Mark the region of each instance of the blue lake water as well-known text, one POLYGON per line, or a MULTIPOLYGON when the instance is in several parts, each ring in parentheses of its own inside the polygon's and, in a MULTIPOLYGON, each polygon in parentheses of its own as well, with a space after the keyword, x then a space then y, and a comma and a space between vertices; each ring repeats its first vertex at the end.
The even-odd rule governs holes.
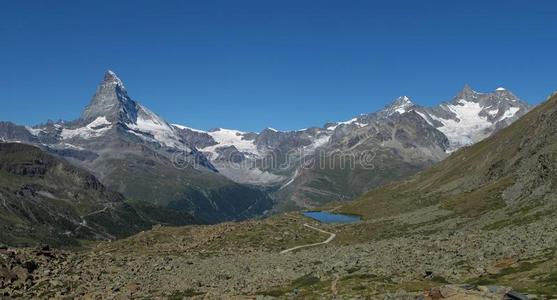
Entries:
POLYGON ((342 214, 338 214, 322 211, 307 211, 302 214, 308 217, 316 220, 322 223, 352 223, 360 221, 360 216, 342 214))

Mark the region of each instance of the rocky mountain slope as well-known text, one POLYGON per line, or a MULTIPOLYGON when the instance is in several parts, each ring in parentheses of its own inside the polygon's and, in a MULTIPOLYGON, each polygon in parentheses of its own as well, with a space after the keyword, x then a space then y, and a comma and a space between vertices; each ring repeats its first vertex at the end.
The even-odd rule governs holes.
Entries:
POLYGON ((17 141, 37 145, 52 153, 64 158, 70 162, 95 174, 106 186, 123 194, 133 200, 144 201, 190 213, 200 219, 210 222, 246 218, 261 214, 272 207, 272 201, 262 189, 236 183, 219 174, 211 162, 202 154, 184 140, 179 131, 147 108, 130 98, 122 81, 112 72, 108 71, 92 99, 80 118, 71 122, 56 122, 27 128, 9 123, 0 123, 0 135, 4 140, 17 141))
POLYGON ((305 165, 298 167, 298 172, 291 182, 283 186, 279 192, 286 194, 299 206, 313 205, 318 206, 330 201, 351 199, 370 189, 408 176, 426 168, 432 164, 446 157, 446 150, 449 142, 443 134, 433 128, 415 112, 389 115, 380 112, 359 117, 359 123, 342 124, 335 129, 327 144, 322 146, 316 153, 304 158, 305 165))
POLYGON ((477 215, 489 210, 499 210, 503 218, 533 218, 544 214, 545 208, 556 204, 557 195, 556 188, 557 168, 555 154, 557 147, 557 96, 553 95, 545 102, 514 123, 490 137, 470 147, 463 148, 431 168, 405 181, 377 189, 363 196, 359 200, 342 208, 346 211, 363 213, 368 216, 382 216, 402 213, 430 206, 466 215, 477 215))
POLYGON ((425 108, 415 107, 414 109, 433 126, 446 135, 451 140, 449 151, 454 151, 464 146, 470 145, 482 140, 497 131, 509 125, 521 116, 528 112, 530 108, 528 104, 520 101, 514 94, 502 87, 498 88, 492 93, 481 93, 473 90, 470 86, 466 85, 462 91, 454 97, 452 101, 443 103, 438 106, 430 108, 425 108))
POLYGON ((282 207, 311 207, 335 200, 351 199, 371 189, 412 175, 447 157, 449 153, 479 141, 510 124, 529 110, 530 106, 502 87, 490 93, 479 93, 466 86, 452 100, 433 107, 422 107, 415 104, 406 96, 399 97, 381 111, 358 116, 348 121, 329 123, 320 128, 311 128, 288 132, 283 132, 268 128, 259 133, 249 133, 221 128, 206 132, 179 125, 174 125, 185 139, 206 155, 219 171, 234 181, 262 185, 274 185, 280 188, 272 194, 281 202, 282 207))
POLYGON ((143 203, 130 203, 120 194, 111 191, 99 182, 94 176, 32 146, 14 143, 0 143, 0 242, 12 245, 28 245, 40 242, 67 246, 76 245, 78 240, 111 240, 131 235, 159 223, 182 225, 194 223, 194 219, 189 215, 159 208, 143 203))

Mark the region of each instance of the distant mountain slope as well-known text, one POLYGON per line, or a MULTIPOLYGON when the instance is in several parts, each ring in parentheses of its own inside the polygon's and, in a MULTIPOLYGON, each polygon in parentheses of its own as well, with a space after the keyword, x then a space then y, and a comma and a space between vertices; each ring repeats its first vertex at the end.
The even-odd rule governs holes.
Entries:
POLYGON ((408 180, 371 191, 356 201, 341 207, 342 211, 360 214, 370 217, 380 217, 404 213, 430 206, 442 210, 447 210, 458 216, 477 216, 496 210, 500 213, 496 216, 491 216, 489 222, 518 222, 538 217, 543 214, 552 213, 554 209, 546 209, 556 205, 557 189, 557 95, 553 95, 545 102, 506 128, 501 130, 491 137, 472 146, 461 149, 440 163, 408 180))
POLYGON ((471 87, 465 86, 452 100, 433 107, 422 107, 413 103, 408 96, 399 97, 381 111, 361 115, 344 122, 327 123, 321 128, 312 128, 283 132, 268 128, 256 134, 220 128, 205 132, 180 125, 174 125, 183 137, 207 156, 211 162, 221 173, 235 181, 254 184, 279 186, 279 191, 272 193, 284 207, 298 206, 305 207, 319 206, 329 201, 351 199, 371 189, 412 175, 445 158, 450 152, 479 141, 510 124, 529 110, 530 106, 502 87, 488 93, 475 92, 471 87), (340 157, 354 164, 343 166, 340 157), (321 163, 311 164, 319 159, 321 163), (362 159, 370 160, 363 164, 362 159))
POLYGON ((443 134, 431 126, 414 111, 401 114, 387 115, 381 112, 367 115, 358 119, 361 124, 344 124, 336 128, 328 143, 315 154, 305 158, 306 165, 299 168, 299 172, 292 182, 283 186, 280 192, 285 193, 290 193, 292 200, 299 204, 307 203, 317 206, 330 201, 352 199, 371 189, 412 175, 428 167, 446 156, 445 152, 449 142, 443 134))
POLYGON ((450 146, 449 151, 453 151, 465 146, 478 142, 510 124, 530 110, 530 106, 522 101, 509 91, 501 87, 490 93, 481 93, 473 90, 470 86, 466 85, 462 91, 454 97, 451 102, 445 102, 435 107, 429 108, 416 107, 415 110, 433 126, 445 134, 450 139, 450 146))
POLYGON ((37 242, 70 245, 81 239, 113 239, 127 236, 160 223, 178 225, 191 224, 195 222, 191 216, 166 210, 142 203, 128 203, 122 195, 108 190, 92 175, 48 154, 33 146, 15 143, 0 143, 0 242, 15 245, 29 245, 37 242))

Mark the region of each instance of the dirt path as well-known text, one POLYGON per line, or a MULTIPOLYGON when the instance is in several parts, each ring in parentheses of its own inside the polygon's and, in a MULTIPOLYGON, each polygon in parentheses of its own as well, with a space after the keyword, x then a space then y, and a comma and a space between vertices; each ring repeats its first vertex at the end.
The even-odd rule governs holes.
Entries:
POLYGON ((335 276, 331 283, 331 292, 333 297, 336 298, 338 294, 337 285, 339 279, 338 276, 335 276))
POLYGON ((82 216, 82 218, 84 217, 88 217, 94 215, 102 213, 107 211, 108 207, 109 206, 105 206, 103 209, 89 213, 89 214, 82 216))
POLYGON ((318 228, 312 226, 306 223, 302 225, 305 226, 314 230, 331 235, 325 241, 317 243, 302 245, 301 245, 291 248, 282 251, 279 253, 283 254, 299 249, 303 248, 316 246, 326 244, 330 242, 336 237, 336 233, 331 233, 318 228))

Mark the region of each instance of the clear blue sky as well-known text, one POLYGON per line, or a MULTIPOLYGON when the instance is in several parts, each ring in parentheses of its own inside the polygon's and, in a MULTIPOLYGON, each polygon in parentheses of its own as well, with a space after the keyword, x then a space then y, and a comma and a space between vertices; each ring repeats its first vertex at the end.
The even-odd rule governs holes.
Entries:
POLYGON ((9 120, 22 124, 34 124, 50 119, 76 119, 90 99, 105 70, 112 69, 123 79, 131 96, 170 121, 203 129, 223 127, 257 131, 268 126, 283 130, 302 128, 350 118, 358 114, 377 110, 399 95, 409 95, 417 104, 428 105, 449 99, 466 83, 481 91, 489 91, 503 85, 531 103, 538 103, 557 88, 556 60, 557 56, 557 3, 553 1, 355 1, 300 0, 144 1, 21 1, 1 1, 0 9, 0 120, 9 120))

